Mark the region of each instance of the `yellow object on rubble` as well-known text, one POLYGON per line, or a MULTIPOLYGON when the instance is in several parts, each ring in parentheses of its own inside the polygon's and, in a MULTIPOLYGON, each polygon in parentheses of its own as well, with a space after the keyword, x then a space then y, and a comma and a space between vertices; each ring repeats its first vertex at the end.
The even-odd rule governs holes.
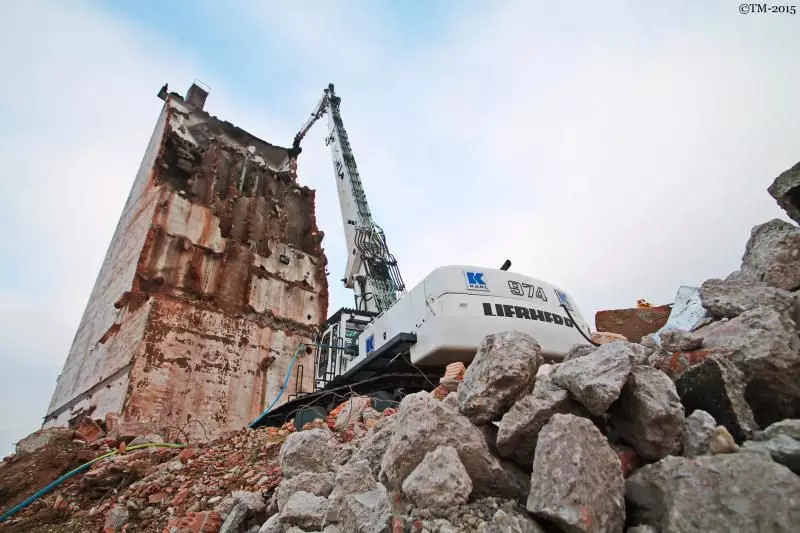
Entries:
POLYGON ((642 298, 636 301, 637 308, 647 308, 652 307, 652 304, 651 304, 644 299, 642 298))

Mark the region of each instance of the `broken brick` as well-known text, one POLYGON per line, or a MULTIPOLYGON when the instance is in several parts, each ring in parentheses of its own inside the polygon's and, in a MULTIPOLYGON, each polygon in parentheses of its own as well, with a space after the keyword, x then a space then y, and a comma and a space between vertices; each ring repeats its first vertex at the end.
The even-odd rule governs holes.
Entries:
POLYGON ((177 531, 181 533, 217 533, 222 525, 222 519, 219 513, 212 511, 205 511, 201 512, 190 512, 180 518, 171 520, 163 531, 163 533, 172 533, 174 527, 177 531))
POLYGON ((179 459, 182 463, 186 464, 189 460, 194 459, 198 455, 196 450, 192 448, 183 449, 179 455, 179 459))
POLYGON ((75 426, 75 430, 78 436, 86 443, 92 443, 105 436, 105 433, 101 427, 94 420, 87 416, 83 416, 75 426))

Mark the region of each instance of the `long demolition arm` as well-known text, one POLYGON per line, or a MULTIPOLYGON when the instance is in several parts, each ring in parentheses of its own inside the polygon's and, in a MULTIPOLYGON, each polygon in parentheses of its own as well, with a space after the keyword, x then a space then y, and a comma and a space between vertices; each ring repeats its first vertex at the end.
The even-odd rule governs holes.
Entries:
POLYGON ((341 99, 335 95, 333 83, 329 85, 309 118, 295 137, 289 156, 295 159, 301 151, 300 144, 306 134, 317 120, 327 113, 328 117, 328 136, 325 141, 331 150, 348 253, 348 257, 343 281, 346 287, 355 291, 355 309, 377 312, 382 312, 389 308, 405 290, 395 257, 388 250, 383 230, 374 222, 363 189, 347 134, 344 128, 339 108, 341 99))

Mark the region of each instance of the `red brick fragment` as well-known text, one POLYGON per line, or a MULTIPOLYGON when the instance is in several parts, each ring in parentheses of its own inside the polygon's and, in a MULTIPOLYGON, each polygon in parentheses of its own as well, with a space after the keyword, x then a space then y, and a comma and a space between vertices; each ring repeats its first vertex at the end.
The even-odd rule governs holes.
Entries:
POLYGON ((54 508, 55 510, 60 511, 66 509, 68 505, 67 501, 64 499, 62 495, 58 495, 54 503, 54 508))
POLYGON ((445 373, 442 380, 450 380, 463 381, 466 368, 463 362, 458 361, 447 365, 445 373))
POLYGON ((612 446, 620 461, 623 477, 627 477, 642 465, 641 459, 633 448, 622 445, 612 445, 612 446))
POLYGON ((439 400, 443 400, 449 393, 450 391, 446 388, 440 385, 435 388, 431 393, 433 397, 439 400))
POLYGON ((405 533, 405 523, 403 519, 399 517, 393 515, 391 522, 391 533, 405 533))
POLYGON ((156 492, 158 493, 150 494, 148 497, 148 503, 152 504, 156 504, 161 503, 166 499, 166 493, 164 492, 156 492))
POLYGON ((87 443, 92 443, 105 436, 105 432, 103 430, 94 420, 87 416, 85 416, 75 425, 75 430, 79 437, 87 443))
POLYGON ((188 489, 182 489, 174 497, 171 502, 171 506, 176 507, 181 505, 185 502, 188 495, 189 491, 188 489))
POLYGON ((179 460, 184 464, 188 463, 189 460, 196 458, 198 454, 196 450, 192 448, 183 449, 179 455, 179 460))
POLYGON ((221 517, 218 512, 208 511, 201 512, 190 512, 180 518, 171 520, 163 531, 163 533, 171 533, 172 528, 177 528, 177 533, 217 533, 221 527, 222 521, 221 517))

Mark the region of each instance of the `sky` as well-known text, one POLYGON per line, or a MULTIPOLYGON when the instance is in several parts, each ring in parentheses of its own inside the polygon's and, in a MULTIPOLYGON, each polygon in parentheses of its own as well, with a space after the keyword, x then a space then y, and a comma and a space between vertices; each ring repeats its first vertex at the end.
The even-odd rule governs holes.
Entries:
MULTIPOLYGON (((0 162, 0 366, 0 456, 40 424, 162 104, 155 94, 164 83, 182 94, 196 78, 211 87, 206 110, 274 144, 288 146, 328 83, 334 83, 369 203, 410 288, 437 266, 452 264, 498 266, 510 258, 513 270, 567 289, 589 323, 597 310, 632 307, 639 297, 657 304, 670 303, 680 285, 695 285, 738 269, 751 227, 776 217, 788 220, 765 190, 775 177, 800 160, 800 69, 800 14, 739 14, 738 2, 538 1, 230 1, 54 1, 0 2, 0 162)), ((299 163, 299 181, 317 191, 317 216, 330 266, 331 312, 353 300, 340 283, 345 263, 343 231, 323 124, 307 136, 299 163)))

